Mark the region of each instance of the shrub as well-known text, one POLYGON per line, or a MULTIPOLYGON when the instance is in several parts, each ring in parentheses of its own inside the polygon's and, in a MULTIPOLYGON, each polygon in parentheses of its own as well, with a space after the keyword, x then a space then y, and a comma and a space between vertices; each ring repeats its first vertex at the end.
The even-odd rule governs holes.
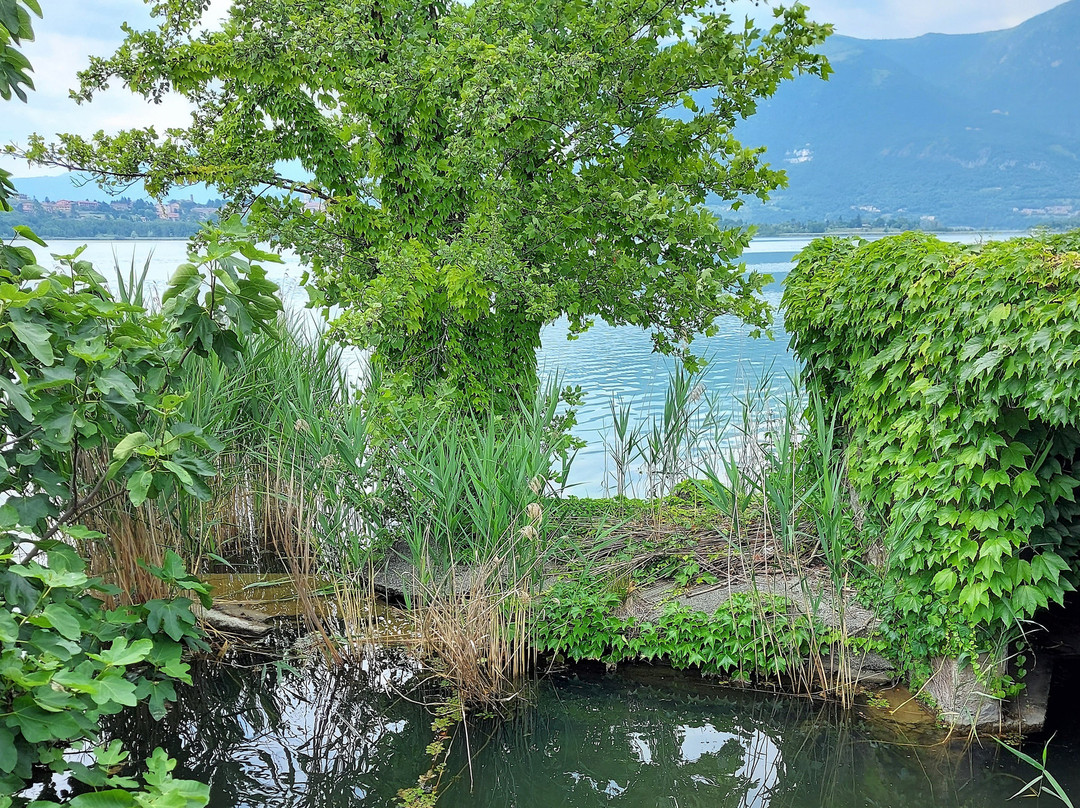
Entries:
POLYGON ((846 433, 850 477, 866 500, 888 513, 895 528, 889 539, 887 573, 896 594, 892 606, 928 654, 979 652, 1018 623, 1074 588, 1075 573, 1069 567, 1080 551, 1074 532, 1079 515, 1073 466, 1080 446, 1080 231, 1067 234, 970 246, 945 243, 931 236, 909 233, 871 243, 832 238, 818 239, 803 251, 787 281, 784 303, 794 351, 806 362, 806 375, 837 408, 846 433))

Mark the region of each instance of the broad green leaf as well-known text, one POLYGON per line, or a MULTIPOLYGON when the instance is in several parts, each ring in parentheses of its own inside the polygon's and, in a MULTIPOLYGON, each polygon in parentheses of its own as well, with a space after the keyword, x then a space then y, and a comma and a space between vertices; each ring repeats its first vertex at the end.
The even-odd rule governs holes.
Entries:
POLYGON ((144 432, 139 431, 127 435, 113 448, 113 459, 122 462, 129 459, 135 450, 145 445, 150 442, 150 437, 144 432))
POLYGON ((0 609, 0 642, 13 643, 18 639, 19 633, 19 626, 10 612, 5 609, 0 609))
POLYGON ((122 667, 136 664, 145 660, 153 647, 153 640, 143 638, 128 645, 127 638, 119 637, 113 640, 111 647, 91 656, 110 666, 122 667))
POLYGON ((146 500, 148 496, 149 490, 153 482, 153 476, 152 472, 146 469, 140 469, 129 476, 126 483, 131 503, 136 507, 141 506, 146 500))
MULTIPOLYGON (((127 808, 137 805, 135 797, 128 791, 117 789, 110 789, 83 794, 75 797, 67 804, 71 808, 127 808)), ((183 808, 181 805, 176 808, 183 808)))
POLYGON ((44 365, 51 366, 56 359, 51 343, 51 332, 44 326, 38 323, 26 322, 18 322, 12 320, 7 323, 16 336, 26 347, 34 357, 44 365))
POLYGON ((78 641, 82 635, 82 626, 75 612, 67 606, 57 603, 53 603, 46 606, 42 613, 49 621, 52 626, 66 639, 73 641, 78 641))
POLYGON ((42 247, 48 247, 47 243, 39 237, 28 227, 24 225, 15 225, 13 228, 14 231, 24 238, 37 244, 42 247))
POLYGON ((10 730, 0 726, 0 772, 9 773, 13 771, 18 762, 18 753, 15 744, 14 737, 10 730))

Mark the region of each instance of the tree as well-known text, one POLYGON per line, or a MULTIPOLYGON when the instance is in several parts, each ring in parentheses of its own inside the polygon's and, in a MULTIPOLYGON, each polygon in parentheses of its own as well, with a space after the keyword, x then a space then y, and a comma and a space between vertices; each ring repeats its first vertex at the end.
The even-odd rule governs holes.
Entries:
POLYGON ((747 231, 722 227, 706 203, 737 204, 747 194, 764 198, 786 178, 762 162, 762 149, 744 148, 732 134, 736 123, 797 72, 827 77, 828 62, 813 51, 831 29, 808 21, 804 5, 775 10, 772 27, 736 26, 708 0, 430 0, 237 0, 218 31, 201 28, 205 0, 163 0, 152 7, 161 24, 149 31, 132 31, 112 58, 96 58, 82 75, 78 98, 87 101, 116 79, 151 100, 177 92, 195 106, 190 126, 160 134, 151 128, 30 143, 29 157, 93 172, 104 184, 121 187, 139 179, 156 196, 181 183, 208 182, 246 211, 263 236, 295 250, 308 262, 314 305, 341 307, 332 332, 344 340, 372 347, 378 364, 423 394, 447 385, 463 390, 472 404, 509 402, 534 387, 540 328, 564 314, 576 335, 597 319, 651 329, 657 350, 686 356, 693 335, 712 332, 716 317, 732 313, 758 328, 768 324, 768 307, 757 295, 763 279, 734 263, 748 242, 747 231))
MULTIPOLYGON (((19 49, 24 41, 33 40, 32 13, 41 16, 41 10, 37 0, 0 0, 0 98, 9 102, 13 95, 26 102, 28 89, 32 90, 34 86, 29 74, 32 70, 30 62, 19 49)), ((11 210, 9 198, 15 192, 10 173, 0 168, 0 211, 6 212, 11 210)))

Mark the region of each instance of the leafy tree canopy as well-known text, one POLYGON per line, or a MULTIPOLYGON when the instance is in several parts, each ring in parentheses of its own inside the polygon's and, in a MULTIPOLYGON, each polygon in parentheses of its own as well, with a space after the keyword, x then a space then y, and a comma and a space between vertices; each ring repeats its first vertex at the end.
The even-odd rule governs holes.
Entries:
POLYGON ((472 404, 506 400, 534 386, 540 327, 565 313, 575 334, 596 319, 650 328, 658 351, 683 353, 695 333, 710 333, 717 316, 731 313, 760 328, 768 324, 768 308, 757 295, 763 279, 733 263, 748 242, 745 230, 722 227, 704 204, 711 194, 734 205, 745 195, 764 197, 785 180, 732 135, 735 124, 797 72, 828 76, 828 62, 813 51, 830 29, 807 20, 805 6, 775 9, 772 26, 734 25, 721 4, 697 0, 494 0, 413 3, 406 0, 238 0, 215 31, 202 26, 205 0, 167 0, 152 5, 160 24, 149 32, 132 30, 113 57, 94 59, 82 76, 78 98, 88 100, 116 79, 151 100, 178 92, 195 106, 190 126, 161 133, 152 128, 31 143, 31 158, 91 170, 105 183, 121 186, 141 178, 153 194, 164 194, 175 184, 206 182, 248 210, 262 235, 297 251, 309 264, 315 305, 342 307, 334 331, 343 339, 375 348, 378 362, 425 394, 444 385, 464 390, 472 404))

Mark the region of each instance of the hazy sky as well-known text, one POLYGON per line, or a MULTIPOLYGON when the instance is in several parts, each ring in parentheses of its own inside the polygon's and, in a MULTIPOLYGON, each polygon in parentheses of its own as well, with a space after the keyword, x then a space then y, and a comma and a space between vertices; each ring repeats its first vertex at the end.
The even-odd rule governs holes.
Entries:
MULTIPOLYGON (((31 131, 49 135, 59 130, 86 133, 152 123, 160 127, 183 124, 186 116, 183 104, 174 100, 152 106, 117 87, 81 107, 68 99, 68 90, 75 85, 75 73, 86 66, 89 54, 106 55, 121 41, 120 23, 125 20, 137 25, 149 20, 144 4, 136 0, 47 0, 44 5, 45 18, 35 22, 37 39, 24 49, 34 66, 37 91, 31 94, 29 103, 10 102, 0 105, 0 144, 23 141, 31 131)), ((834 23, 837 33, 866 38, 913 37, 929 32, 966 33, 1007 28, 1059 4, 1062 0, 807 0, 813 18, 834 23)), ((45 173, 8 159, 0 159, 1 165, 21 176, 45 173)), ((734 15, 762 13, 751 0, 738 0, 730 5, 734 15)), ((215 8, 227 7, 227 0, 214 0, 215 8)))

